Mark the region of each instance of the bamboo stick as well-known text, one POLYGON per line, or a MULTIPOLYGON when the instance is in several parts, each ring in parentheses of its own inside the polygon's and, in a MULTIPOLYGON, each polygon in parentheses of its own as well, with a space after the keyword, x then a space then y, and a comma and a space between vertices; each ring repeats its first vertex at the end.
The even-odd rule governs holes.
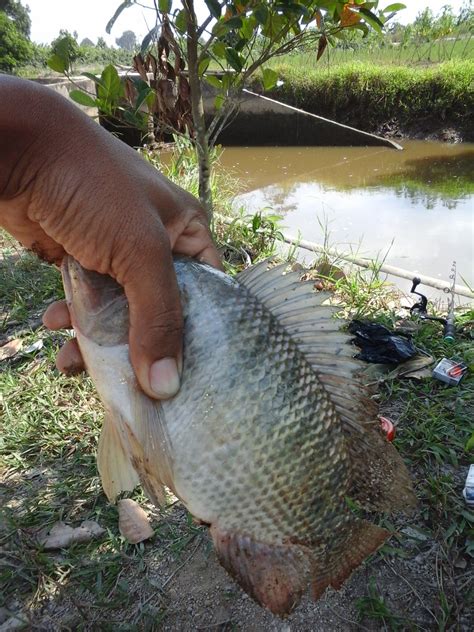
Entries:
MULTIPOLYGON (((445 281, 387 264, 383 263, 379 266, 374 260, 357 257, 350 255, 343 255, 332 249, 310 241, 299 239, 289 235, 283 235, 283 240, 287 243, 309 251, 325 253, 329 255, 349 262, 364 268, 370 268, 375 266, 379 271, 399 277, 411 280, 415 277, 419 278, 422 284, 444 291, 447 290, 451 291, 451 286, 450 282, 445 281)), ((454 286, 454 293, 474 300, 474 293, 468 287, 458 284, 454 286)))

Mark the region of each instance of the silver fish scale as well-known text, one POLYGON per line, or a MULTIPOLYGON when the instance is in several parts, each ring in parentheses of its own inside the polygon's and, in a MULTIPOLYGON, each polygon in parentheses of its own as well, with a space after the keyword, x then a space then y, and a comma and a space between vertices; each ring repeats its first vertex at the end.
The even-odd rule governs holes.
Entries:
POLYGON ((176 490, 193 513, 203 520, 218 523, 220 528, 242 532, 267 542, 286 540, 320 543, 334 536, 334 532, 347 517, 344 500, 348 488, 349 468, 340 422, 334 408, 314 371, 281 325, 246 288, 228 280, 201 267, 177 262, 176 269, 182 295, 185 322, 183 382, 178 396, 162 405, 172 445, 176 490))

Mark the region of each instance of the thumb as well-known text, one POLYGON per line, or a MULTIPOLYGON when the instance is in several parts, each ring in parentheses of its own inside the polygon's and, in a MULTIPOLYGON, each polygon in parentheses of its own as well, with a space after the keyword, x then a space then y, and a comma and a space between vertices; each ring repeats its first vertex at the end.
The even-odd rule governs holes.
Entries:
POLYGON ((153 239, 149 247, 143 247, 131 257, 133 263, 127 262, 127 272, 122 275, 118 269, 117 280, 122 283, 129 303, 129 318, 130 322, 129 337, 130 358, 141 387, 150 398, 167 399, 173 396, 179 390, 182 365, 182 348, 183 320, 179 292, 168 237, 162 235, 160 240, 153 239))

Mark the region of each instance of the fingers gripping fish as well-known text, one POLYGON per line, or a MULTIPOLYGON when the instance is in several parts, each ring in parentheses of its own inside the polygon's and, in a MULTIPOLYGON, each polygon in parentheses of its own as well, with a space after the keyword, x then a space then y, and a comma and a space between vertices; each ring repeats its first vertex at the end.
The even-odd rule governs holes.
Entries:
POLYGON ((290 613, 310 584, 315 599, 329 586, 339 588, 352 571, 388 538, 389 532, 352 514, 346 502, 350 497, 369 510, 385 511, 405 509, 415 501, 407 471, 395 448, 380 433, 373 404, 361 382, 361 363, 353 358, 347 335, 340 331, 341 322, 333 318, 335 308, 326 304, 329 294, 314 291, 312 283, 300 282, 298 273, 285 273, 286 267, 268 261, 243 271, 235 280, 207 266, 185 258, 174 260, 184 315, 184 353, 181 389, 173 399, 160 402, 151 400, 138 387, 128 356, 128 309, 123 289, 109 277, 85 270, 71 257, 63 265, 64 284, 81 353, 107 411, 98 451, 98 465, 105 493, 112 502, 120 492, 141 483, 154 503, 162 502, 164 485, 173 491, 196 518, 208 524, 220 563, 257 602, 279 615, 290 613))

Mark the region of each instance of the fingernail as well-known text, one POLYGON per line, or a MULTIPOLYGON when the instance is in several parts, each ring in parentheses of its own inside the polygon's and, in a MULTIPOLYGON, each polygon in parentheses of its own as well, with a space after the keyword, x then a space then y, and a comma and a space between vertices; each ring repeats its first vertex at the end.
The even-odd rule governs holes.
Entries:
POLYGON ((180 382, 176 360, 173 358, 164 358, 153 363, 150 369, 150 387, 158 399, 167 399, 175 395, 178 391, 180 386, 180 382))

